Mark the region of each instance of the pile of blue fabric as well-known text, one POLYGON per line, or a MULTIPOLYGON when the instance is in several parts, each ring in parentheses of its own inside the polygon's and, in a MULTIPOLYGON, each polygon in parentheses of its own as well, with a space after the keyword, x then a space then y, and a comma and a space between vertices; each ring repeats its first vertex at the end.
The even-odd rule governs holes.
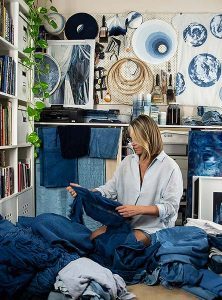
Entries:
POLYGON ((26 296, 20 299, 29 299, 26 295, 46 295, 52 289, 57 273, 71 261, 83 256, 88 257, 122 277, 129 284, 143 282, 151 285, 159 283, 167 287, 181 287, 203 299, 216 299, 222 297, 222 277, 207 269, 209 247, 207 234, 203 230, 193 226, 164 229, 151 235, 152 244, 146 248, 143 243, 136 240, 129 223, 114 210, 120 203, 102 197, 100 193, 93 193, 78 186, 77 195, 71 206, 70 219, 54 214, 43 214, 34 218, 20 217, 19 222, 16 226, 5 220, 0 220, 0 299, 15 299, 25 288, 26 296), (84 224, 83 213, 84 211, 96 220, 107 226, 107 231, 91 242, 90 238, 91 232, 84 224))

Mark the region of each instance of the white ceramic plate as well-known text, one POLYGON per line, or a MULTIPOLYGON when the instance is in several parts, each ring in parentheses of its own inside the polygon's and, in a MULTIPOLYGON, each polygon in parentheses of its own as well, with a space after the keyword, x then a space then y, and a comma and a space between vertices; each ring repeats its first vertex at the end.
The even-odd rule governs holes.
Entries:
POLYGON ((49 19, 53 20, 57 25, 57 28, 55 29, 46 21, 44 24, 44 26, 47 32, 53 35, 58 35, 64 30, 65 26, 66 20, 61 14, 57 13, 52 13, 48 14, 49 19))

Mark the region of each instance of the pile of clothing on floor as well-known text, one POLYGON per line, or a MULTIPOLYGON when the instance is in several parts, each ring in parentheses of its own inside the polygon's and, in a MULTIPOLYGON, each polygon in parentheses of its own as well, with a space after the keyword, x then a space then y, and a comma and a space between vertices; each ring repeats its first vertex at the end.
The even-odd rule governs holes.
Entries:
POLYGON ((117 213, 115 208, 121 204, 103 197, 98 193, 93 193, 78 186, 77 195, 72 204, 69 218, 54 214, 43 214, 36 217, 19 217, 19 222, 15 225, 6 220, 0 219, 0 299, 32 299, 38 296, 42 299, 54 299, 50 291, 55 290, 61 294, 55 294, 64 297, 59 299, 65 299, 69 298, 76 299, 120 299, 127 300, 134 299, 134 295, 127 292, 126 284, 144 283, 149 285, 160 284, 170 288, 175 286, 180 287, 192 293, 202 299, 219 299, 222 295, 222 277, 208 269, 209 250, 216 243, 221 251, 221 230, 215 234, 209 234, 199 226, 188 226, 163 229, 151 235, 151 245, 147 246, 136 240, 128 221, 117 213), (90 240, 91 231, 84 224, 83 212, 97 221, 107 226, 107 231, 93 240, 90 240))

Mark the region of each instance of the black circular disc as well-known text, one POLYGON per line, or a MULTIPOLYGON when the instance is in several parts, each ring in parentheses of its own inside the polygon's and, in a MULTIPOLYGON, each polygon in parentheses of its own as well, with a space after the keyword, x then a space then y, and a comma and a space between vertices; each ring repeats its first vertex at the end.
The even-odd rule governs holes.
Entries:
POLYGON ((65 34, 67 39, 70 40, 92 39, 95 39, 98 33, 98 25, 94 17, 89 14, 85 13, 79 13, 72 15, 67 21, 65 27, 65 34))

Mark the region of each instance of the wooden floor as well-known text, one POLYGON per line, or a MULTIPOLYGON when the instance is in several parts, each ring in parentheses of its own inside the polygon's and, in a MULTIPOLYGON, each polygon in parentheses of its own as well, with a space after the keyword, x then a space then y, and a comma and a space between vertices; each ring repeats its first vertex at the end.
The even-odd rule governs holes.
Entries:
POLYGON ((199 299, 193 295, 186 292, 180 289, 174 289, 170 290, 165 288, 162 286, 149 286, 141 284, 137 284, 137 285, 128 286, 127 289, 128 291, 133 293, 136 295, 136 299, 139 300, 184 300, 195 299, 199 299))

